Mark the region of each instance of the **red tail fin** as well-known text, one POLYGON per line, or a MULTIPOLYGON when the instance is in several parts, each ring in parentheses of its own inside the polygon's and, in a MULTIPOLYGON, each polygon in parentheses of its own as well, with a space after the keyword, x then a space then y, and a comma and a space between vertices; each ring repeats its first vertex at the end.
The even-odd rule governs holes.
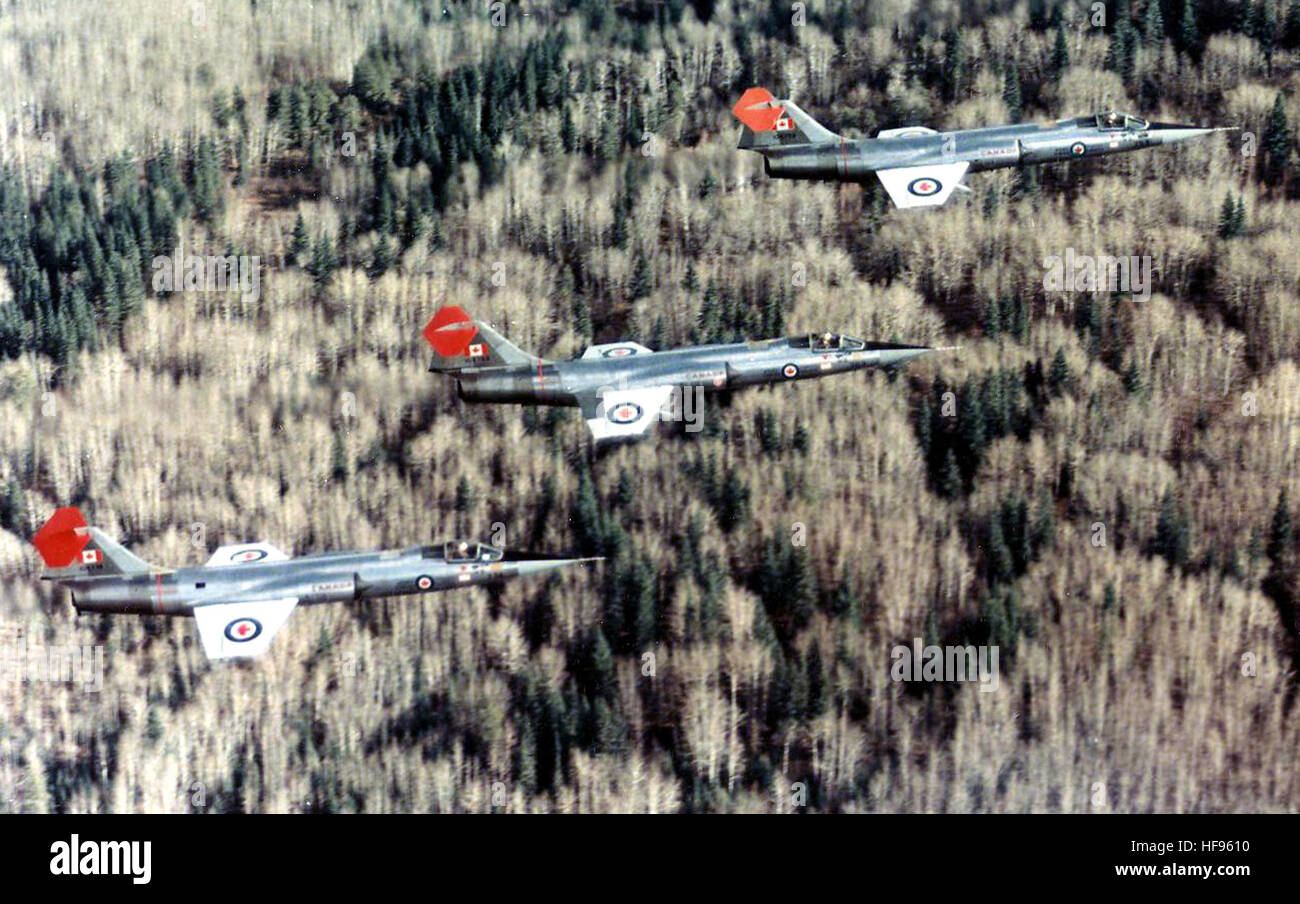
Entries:
POLYGON ((732 109, 733 114, 743 123, 755 132, 776 131, 777 123, 784 116, 784 109, 776 103, 772 94, 764 88, 752 87, 745 91, 732 109))
POLYGON ((447 306, 439 309, 423 330, 423 336, 437 354, 445 358, 450 358, 465 355, 477 331, 477 327, 470 316, 458 306, 447 306))
POLYGON ((86 520, 76 507, 59 508, 32 539, 32 543, 39 551, 47 567, 54 568, 64 568, 79 560, 79 555, 91 539, 86 520))

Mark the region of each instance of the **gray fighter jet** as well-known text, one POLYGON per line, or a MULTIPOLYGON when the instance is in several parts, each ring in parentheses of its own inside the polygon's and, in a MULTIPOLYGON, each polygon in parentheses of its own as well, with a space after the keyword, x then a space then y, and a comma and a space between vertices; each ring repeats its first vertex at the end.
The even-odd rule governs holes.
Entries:
POLYGON ((296 605, 341 602, 474 586, 597 560, 503 551, 483 543, 461 541, 389 551, 324 553, 292 558, 266 542, 219 547, 203 567, 163 569, 142 561, 98 529, 89 526, 78 508, 59 508, 33 539, 48 569, 42 578, 70 588, 77 612, 194 616, 206 655, 211 659, 250 658, 263 654, 296 605))
POLYGON ((1154 122, 1112 111, 1045 124, 1019 124, 942 132, 919 126, 881 130, 875 139, 846 139, 823 127, 791 100, 777 100, 763 87, 747 89, 731 111, 744 126, 738 147, 762 154, 766 173, 775 178, 863 182, 876 175, 897 207, 909 208, 944 205, 955 189, 969 190, 961 183, 968 172, 1091 157, 1174 143, 1229 129, 1154 122))
POLYGON ((643 436, 658 418, 681 420, 692 402, 691 394, 813 378, 876 366, 897 365, 938 348, 874 342, 828 333, 746 342, 695 346, 657 352, 631 341, 590 346, 579 359, 558 362, 541 359, 518 349, 487 323, 474 320, 458 306, 440 308, 422 332, 435 352, 430 370, 455 378, 460 398, 467 401, 580 407, 596 442, 632 440, 643 436))

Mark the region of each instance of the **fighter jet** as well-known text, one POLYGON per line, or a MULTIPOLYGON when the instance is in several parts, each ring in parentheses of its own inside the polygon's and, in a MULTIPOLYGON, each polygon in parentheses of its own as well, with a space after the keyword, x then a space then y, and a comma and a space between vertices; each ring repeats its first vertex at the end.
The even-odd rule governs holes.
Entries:
POLYGON ((1061 120, 1048 124, 1018 124, 943 132, 921 126, 879 130, 875 139, 847 139, 823 127, 791 100, 777 100, 766 89, 755 87, 746 90, 731 111, 744 125, 738 147, 762 154, 766 173, 773 178, 866 182, 874 173, 899 209, 944 205, 956 189, 969 190, 962 182, 968 172, 1084 158, 1174 143, 1229 129, 1152 122, 1130 115, 1112 112, 1061 120))
POLYGON ((807 379, 876 366, 897 365, 938 348, 873 342, 827 332, 756 341, 695 346, 656 352, 631 340, 590 346, 579 359, 557 362, 536 358, 513 345, 487 323, 474 320, 460 307, 448 306, 436 312, 422 333, 435 352, 430 370, 455 378, 459 397, 466 401, 579 407, 597 444, 641 438, 661 414, 680 419, 692 400, 686 390, 699 393, 807 379))
POLYGON ((598 560, 504 551, 484 543, 462 540, 390 551, 322 553, 292 558, 266 542, 221 546, 202 567, 160 568, 139 559, 96 527, 89 527, 78 508, 59 508, 32 540, 49 570, 41 577, 69 588, 77 612, 194 616, 205 653, 209 659, 254 658, 266 652, 275 633, 284 625, 295 606, 350 601, 475 586, 598 560))

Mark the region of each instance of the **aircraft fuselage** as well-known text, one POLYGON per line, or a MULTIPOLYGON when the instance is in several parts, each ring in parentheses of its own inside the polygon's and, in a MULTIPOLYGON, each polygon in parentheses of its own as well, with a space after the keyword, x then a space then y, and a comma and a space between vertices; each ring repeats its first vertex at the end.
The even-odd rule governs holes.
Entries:
POLYGON ((523 574, 546 570, 574 560, 504 552, 483 544, 470 544, 470 556, 449 558, 445 544, 388 551, 323 553, 277 562, 184 568, 151 574, 61 580, 71 590, 77 611, 191 616, 196 605, 294 597, 302 605, 340 602, 451 589, 501 581, 523 574))
MULTIPOLYGON (((831 143, 811 145, 802 143, 762 148, 767 174, 776 178, 852 181, 864 181, 878 170, 969 162, 971 172, 1031 164, 1080 159, 1162 145, 1203 135, 1215 130, 1175 124, 1149 123, 1131 118, 1117 127, 1103 128, 1091 117, 1048 124, 1017 124, 943 132, 926 129, 895 129, 890 136, 871 139, 843 139, 831 143)), ((792 132, 778 136, 779 140, 799 139, 792 132)))
POLYGON ((708 392, 812 378, 902 362, 930 350, 924 347, 869 342, 833 335, 834 347, 818 347, 819 336, 802 336, 740 343, 706 345, 647 353, 620 344, 607 347, 600 355, 561 362, 545 362, 537 366, 512 366, 462 371, 456 375, 459 396, 465 401, 570 406, 579 406, 579 396, 595 396, 605 390, 658 386, 699 387, 708 392))

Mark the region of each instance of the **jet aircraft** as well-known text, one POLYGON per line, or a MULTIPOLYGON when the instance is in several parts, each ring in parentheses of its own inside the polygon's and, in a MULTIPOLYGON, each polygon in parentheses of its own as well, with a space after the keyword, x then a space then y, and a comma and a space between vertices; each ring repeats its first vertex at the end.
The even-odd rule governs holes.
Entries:
POLYGON ((738 147, 762 154, 766 173, 772 178, 866 182, 874 173, 898 208, 938 206, 947 202, 955 189, 969 190, 962 182, 968 172, 1086 158, 1174 143, 1229 129, 1155 122, 1111 111, 1043 124, 1028 123, 940 132, 922 125, 880 130, 875 139, 847 139, 823 127, 791 100, 778 100, 764 88, 754 87, 744 92, 731 111, 744 124, 738 147))
POLYGON ((756 341, 703 345, 656 352, 631 340, 590 346, 579 359, 558 362, 542 359, 520 350, 485 322, 474 320, 463 309, 451 305, 437 311, 422 333, 435 352, 430 370, 455 378, 459 397, 465 401, 580 407, 596 443, 640 439, 669 403, 680 403, 673 394, 697 388, 705 392, 813 378, 876 366, 897 365, 938 348, 867 341, 827 332, 756 341))
POLYGON ((263 654, 296 605, 341 602, 474 586, 598 560, 505 551, 486 544, 462 540, 390 551, 321 553, 292 558, 267 542, 220 546, 203 567, 159 568, 138 558, 87 521, 77 508, 59 508, 33 539, 48 569, 42 578, 70 588, 77 612, 194 616, 205 653, 210 659, 251 658, 263 654))

